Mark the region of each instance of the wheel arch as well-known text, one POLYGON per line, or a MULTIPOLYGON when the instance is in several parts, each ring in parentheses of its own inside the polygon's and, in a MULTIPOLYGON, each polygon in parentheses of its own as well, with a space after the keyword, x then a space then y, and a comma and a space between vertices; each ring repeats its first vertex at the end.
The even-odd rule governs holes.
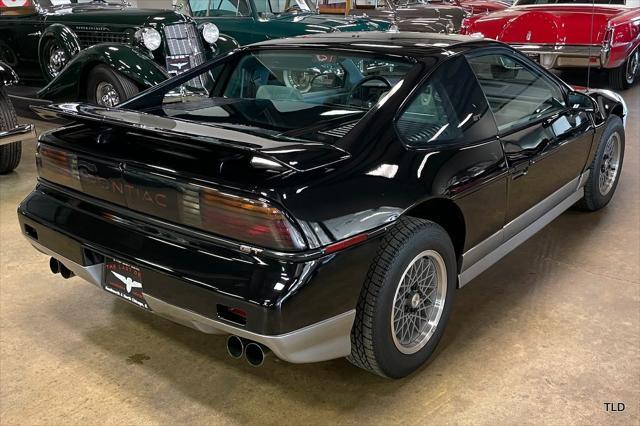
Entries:
POLYGON ((403 212, 403 216, 409 216, 431 221, 436 223, 444 228, 449 235, 453 243, 458 264, 458 270, 460 270, 466 237, 466 224, 463 213, 456 203, 449 199, 445 198, 432 198, 414 205, 403 212))
POLYGON ((66 53, 71 61, 81 50, 80 42, 78 36, 68 27, 60 23, 56 23, 48 26, 43 32, 38 42, 38 58, 42 70, 42 74, 47 78, 47 74, 44 68, 45 60, 47 58, 43 58, 43 50, 46 43, 49 39, 56 39, 61 43, 61 47, 66 53))

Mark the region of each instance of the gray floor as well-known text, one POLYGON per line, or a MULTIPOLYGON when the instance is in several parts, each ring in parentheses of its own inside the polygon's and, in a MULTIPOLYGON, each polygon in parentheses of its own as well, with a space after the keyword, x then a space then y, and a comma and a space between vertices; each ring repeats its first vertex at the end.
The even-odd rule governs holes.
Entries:
POLYGON ((384 380, 358 370, 342 359, 313 365, 293 365, 271 359, 260 370, 226 357, 223 338, 205 335, 142 312, 75 278, 66 282, 48 271, 47 258, 33 250, 20 235, 15 212, 17 203, 34 187, 34 140, 25 144, 24 160, 15 173, 0 177, 0 424, 174 423, 303 423, 307 424, 348 423, 567 424, 640 424, 640 151, 639 147, 640 85, 624 94, 631 109, 623 174, 616 196, 606 209, 593 215, 571 210, 457 294, 453 315, 436 359, 413 376, 401 381, 384 380), (624 402, 626 411, 618 413, 605 412, 604 402, 624 402))

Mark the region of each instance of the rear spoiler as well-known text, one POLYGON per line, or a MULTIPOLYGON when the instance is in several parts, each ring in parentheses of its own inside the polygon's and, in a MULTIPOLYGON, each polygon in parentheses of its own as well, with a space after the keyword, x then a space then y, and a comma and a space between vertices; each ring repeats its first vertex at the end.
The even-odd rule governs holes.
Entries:
POLYGON ((248 132, 231 129, 210 124, 160 116, 138 111, 116 108, 108 108, 78 103, 63 103, 31 107, 34 112, 44 120, 68 119, 81 124, 110 128, 118 128, 172 140, 177 140, 239 151, 251 156, 251 165, 257 168, 281 170, 306 171, 344 160, 351 157, 346 151, 328 144, 291 139, 282 140, 269 138, 248 132))

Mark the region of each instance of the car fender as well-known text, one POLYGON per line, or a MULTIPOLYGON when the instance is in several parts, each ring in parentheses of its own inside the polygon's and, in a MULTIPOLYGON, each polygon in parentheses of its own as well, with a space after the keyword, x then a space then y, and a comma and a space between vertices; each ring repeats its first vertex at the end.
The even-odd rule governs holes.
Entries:
POLYGON ((18 77, 16 73, 7 65, 0 61, 0 87, 8 86, 14 84, 18 83, 18 77))
POLYGON ((164 68, 157 64, 149 54, 138 48, 131 46, 115 43, 105 43, 92 46, 82 51, 71 60, 59 75, 46 86, 38 92, 38 97, 56 102, 84 99, 88 73, 97 65, 104 64, 135 82, 143 89, 151 87, 169 78, 168 74, 164 68))
POLYGON ((68 58, 73 58, 80 52, 81 48, 78 37, 68 26, 57 23, 46 28, 40 38, 38 45, 38 54, 40 65, 45 76, 47 75, 45 68, 44 47, 47 40, 52 38, 57 40, 60 42, 60 46, 65 52, 68 58))
MULTIPOLYGON (((206 60, 210 60, 220 55, 233 51, 241 46, 239 42, 234 38, 224 34, 220 34, 218 39, 213 46, 207 44, 205 40, 202 37, 202 42, 204 46, 208 46, 205 49, 205 56, 206 60)), ((201 35, 202 31, 202 26, 206 23, 202 22, 198 27, 198 31, 201 35)))

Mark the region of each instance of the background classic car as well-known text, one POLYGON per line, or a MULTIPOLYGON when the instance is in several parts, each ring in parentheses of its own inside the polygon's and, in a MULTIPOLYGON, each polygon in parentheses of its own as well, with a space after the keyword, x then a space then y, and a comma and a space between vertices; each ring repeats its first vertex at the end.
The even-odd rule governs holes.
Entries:
POLYGON ((15 111, 6 91, 6 87, 10 86, 18 82, 18 78, 14 71, 6 64, 0 62, 0 174, 5 174, 15 169, 18 165, 21 158, 22 146, 21 141, 35 136, 35 131, 33 125, 18 125, 17 119, 15 111))
POLYGON ((483 16, 473 17, 465 21, 461 33, 466 34, 476 34, 506 42, 524 52, 547 68, 560 69, 592 67, 607 70, 610 86, 615 89, 626 89, 637 81, 640 74, 639 60, 640 32, 640 4, 639 0, 623 1, 594 0, 595 4, 588 0, 575 1, 571 0, 519 0, 510 8, 483 16))
POLYGON ((389 20, 401 31, 433 32, 438 33, 454 33, 459 31, 462 21, 467 14, 461 6, 448 2, 426 2, 418 0, 380 0, 373 3, 363 0, 354 0, 351 2, 343 3, 341 7, 334 7, 341 4, 326 4, 320 5, 320 11, 324 13, 341 14, 350 3, 350 16, 371 17, 389 20))
POLYGON ((199 24, 207 22, 214 23, 221 31, 242 45, 279 38, 338 31, 388 31, 392 26, 391 22, 385 20, 360 17, 344 17, 324 16, 318 14, 316 4, 309 0, 225 0, 221 1, 203 0, 178 0, 176 4, 181 12, 190 14, 199 24))
POLYGON ((37 97, 54 101, 85 100, 102 105, 111 106, 134 95, 140 90, 154 85, 203 62, 214 55, 238 45, 219 35, 215 26, 208 26, 210 44, 206 41, 202 26, 199 30, 191 18, 170 10, 136 9, 123 4, 112 4, 100 1, 44 0, 0 0, 0 58, 13 67, 23 83, 33 86, 47 85, 37 93, 37 97))

